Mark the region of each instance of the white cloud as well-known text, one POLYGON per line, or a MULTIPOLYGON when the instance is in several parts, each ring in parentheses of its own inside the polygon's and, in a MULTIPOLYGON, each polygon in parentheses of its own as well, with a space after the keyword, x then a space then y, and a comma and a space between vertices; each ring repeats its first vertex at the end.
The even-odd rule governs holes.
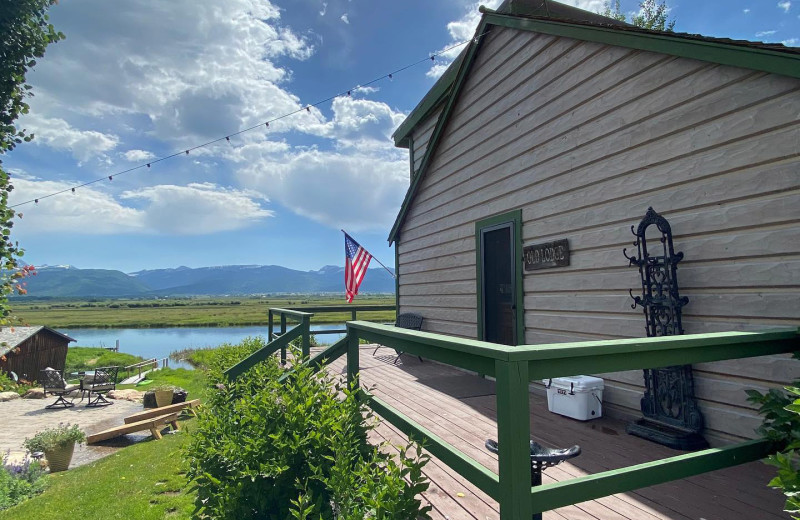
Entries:
POLYGON ((760 38, 767 36, 770 36, 776 34, 777 30, 769 30, 767 31, 762 31, 755 33, 755 37, 760 38))
POLYGON ((744 14, 748 14, 750 13, 750 9, 748 8, 744 9, 743 8, 743 12, 744 14))
POLYGON ((157 157, 153 153, 148 151, 136 149, 132 149, 127 151, 122 154, 127 161, 134 162, 142 162, 157 157))
MULTIPOLYGON (((267 200, 258 193, 248 190, 225 189, 209 183, 184 186, 162 185, 122 193, 117 199, 102 185, 77 188, 75 192, 41 199, 38 204, 16 208, 25 215, 15 225, 15 237, 24 239, 27 234, 67 233, 101 235, 116 234, 155 234, 184 235, 212 233, 243 228, 273 215, 272 211, 261 208, 261 202, 267 200)), ((44 195, 70 189, 75 183, 63 181, 47 181, 29 178, 16 177, 13 181, 15 188, 10 197, 11 205, 44 195)))
POLYGON ((221 187, 211 183, 192 183, 187 186, 161 185, 123 192, 120 197, 123 200, 142 200, 147 204, 142 214, 145 227, 161 234, 190 235, 199 235, 239 229, 274 215, 273 211, 262 208, 259 200, 268 201, 261 194, 250 190, 239 190, 221 187))
POLYGON ((361 150, 372 149, 379 151, 393 148, 390 137, 399 124, 405 119, 406 115, 392 110, 386 103, 351 97, 338 97, 332 101, 331 106, 334 115, 333 119, 315 127, 308 126, 307 130, 316 134, 336 140, 335 145, 340 148, 354 147, 361 150))
POLYGON ((342 19, 340 20, 346 24, 350 24, 349 19, 347 14, 343 14, 340 19, 342 19))
POLYGON ((327 11, 327 6, 328 6, 327 2, 322 2, 322 7, 318 14, 321 16, 325 16, 325 15, 327 11))
POLYGON ((778 2, 777 6, 782 9, 783 9, 785 13, 788 13, 790 9, 791 5, 791 1, 787 0, 783 0, 785 1, 778 2))
POLYGON ((80 130, 75 128, 62 118, 46 118, 40 114, 31 113, 20 120, 20 126, 24 127, 30 132, 35 134, 35 139, 31 142, 41 145, 46 145, 54 149, 70 152, 77 160, 84 162, 97 157, 105 157, 106 152, 113 150, 119 144, 119 139, 116 135, 104 133, 92 130, 80 130))
MULTIPOLYGON (((75 193, 67 193, 42 199, 38 204, 24 206, 16 209, 24 214, 23 218, 18 220, 14 228, 15 237, 24 240, 26 235, 38 235, 50 233, 111 234, 143 232, 141 211, 121 204, 100 187, 90 186, 76 189, 75 193)), ((9 201, 12 205, 49 194, 69 189, 77 183, 61 181, 15 178, 13 182, 15 189, 11 194, 9 201)))
POLYGON ((790 47, 794 47, 798 46, 799 43, 800 45, 800 38, 792 38, 784 40, 781 43, 785 46, 790 47))
POLYGON ((239 172, 240 181, 245 185, 266 193, 274 200, 302 215, 333 229, 344 228, 355 231, 388 229, 394 220, 409 182, 409 167, 405 154, 392 151, 386 157, 358 153, 347 155, 334 152, 324 152, 312 149, 277 159, 265 159, 253 163, 239 172))
MULTIPOLYGON (((224 135, 292 111, 302 106, 300 99, 282 86, 292 77, 290 71, 276 61, 286 59, 305 60, 313 54, 315 48, 307 39, 282 23, 279 9, 267 0, 229 0, 222 4, 213 0, 130 0, 120 4, 99 0, 87 0, 82 2, 65 2, 51 8, 52 22, 69 37, 48 49, 47 56, 29 76, 38 94, 32 101, 32 111, 72 121, 76 118, 88 118, 98 122, 110 115, 136 117, 138 131, 178 146, 193 144, 212 136, 224 135)), ((288 118, 281 128, 290 129, 302 124, 299 118, 288 118)))
POLYGON ((466 9, 464 15, 459 19, 451 22, 447 24, 447 29, 452 41, 436 52, 436 62, 426 74, 428 77, 438 78, 463 49, 463 44, 455 47, 455 45, 469 40, 475 35, 475 31, 482 16, 478 9, 481 4, 491 9, 496 9, 500 4, 502 0, 488 0, 469 4, 466 9))

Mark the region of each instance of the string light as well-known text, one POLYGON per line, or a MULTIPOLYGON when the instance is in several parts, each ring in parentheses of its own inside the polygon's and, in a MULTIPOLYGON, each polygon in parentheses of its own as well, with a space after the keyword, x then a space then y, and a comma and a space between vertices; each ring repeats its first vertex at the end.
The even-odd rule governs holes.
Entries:
MULTIPOLYGON (((151 168, 151 164, 153 164, 177 157, 182 154, 189 155, 190 150, 203 148, 226 139, 230 144, 230 137, 239 135, 253 130, 260 127, 261 123, 230 134, 198 145, 188 149, 155 159, 150 162, 119 171, 106 177, 111 182, 114 176, 125 174, 144 168, 151 168)), ((344 95, 350 97, 352 88, 344 92, 330 96, 324 99, 274 118, 263 123, 268 130, 270 123, 287 118, 305 110, 310 113, 311 108, 324 104, 344 95)), ((85 187, 103 181, 104 176, 96 179, 36 198, 8 206, 10 209, 32 203, 38 204, 40 199, 49 198, 70 191, 75 194, 76 189, 85 187)), ((433 54, 426 58, 412 63, 383 76, 378 77, 368 82, 355 86, 356 91, 362 88, 378 82, 386 78, 392 79, 394 75, 428 61, 435 61, 437 54, 433 54)), ((488 33, 490 31, 486 31, 472 39, 459 42, 441 51, 442 54, 471 42, 488 33)), ((22 212, 17 216, 22 219, 22 212)))

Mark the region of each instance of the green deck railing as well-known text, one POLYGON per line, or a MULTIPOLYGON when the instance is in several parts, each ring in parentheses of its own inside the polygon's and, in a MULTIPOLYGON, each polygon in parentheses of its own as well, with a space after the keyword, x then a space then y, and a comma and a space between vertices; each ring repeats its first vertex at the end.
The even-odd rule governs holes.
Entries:
MULTIPOLYGON (((762 459, 781 448, 768 439, 757 439, 720 448, 709 449, 531 488, 529 452, 530 426, 529 381, 546 378, 736 359, 800 351, 800 335, 798 329, 757 332, 733 332, 649 338, 538 345, 508 346, 424 332, 413 331, 361 321, 347 322, 347 336, 307 361, 316 366, 346 354, 348 382, 358 385, 359 343, 362 339, 450 365, 496 377, 498 442, 504 447, 499 454, 499 474, 494 473, 450 444, 377 397, 361 390, 373 410, 409 436, 425 442, 426 449, 498 502, 501 520, 527 520, 535 513, 762 459)), ((236 377, 252 365, 249 358, 228 371, 230 377, 236 377)), ((281 379, 285 380, 291 375, 289 370, 281 379)))
POLYGON ((263 348, 227 371, 229 377, 236 378, 255 364, 280 351, 281 364, 286 364, 288 345, 297 338, 301 338, 301 350, 304 357, 308 357, 310 352, 311 335, 340 334, 346 333, 347 329, 326 329, 314 331, 310 330, 311 320, 316 314, 325 313, 350 313, 352 320, 357 320, 357 312, 384 311, 396 310, 396 305, 349 305, 347 306, 323 306, 292 308, 268 308, 268 344, 263 348), (287 328, 289 319, 296 323, 291 329, 287 328), (275 331, 276 317, 279 323, 279 332, 275 331))

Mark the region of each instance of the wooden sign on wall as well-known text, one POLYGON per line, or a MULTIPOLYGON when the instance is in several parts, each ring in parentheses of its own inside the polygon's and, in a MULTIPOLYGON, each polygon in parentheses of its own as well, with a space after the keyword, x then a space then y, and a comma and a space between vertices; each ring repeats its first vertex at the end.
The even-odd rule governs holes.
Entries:
POLYGON ((568 240, 562 239, 556 241, 528 246, 524 247, 523 251, 524 259, 524 268, 526 271, 558 267, 568 266, 570 254, 568 240))

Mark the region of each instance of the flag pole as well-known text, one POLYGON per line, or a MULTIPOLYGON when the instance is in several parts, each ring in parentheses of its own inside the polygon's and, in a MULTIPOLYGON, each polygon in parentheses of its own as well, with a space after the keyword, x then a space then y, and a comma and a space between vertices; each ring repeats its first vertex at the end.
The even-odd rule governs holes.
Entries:
MULTIPOLYGON (((380 265, 395 279, 396 279, 396 275, 390 270, 381 262, 375 256, 370 254, 375 261, 380 265)), ((348 233, 341 229, 341 230, 344 234, 349 236, 348 233)))

